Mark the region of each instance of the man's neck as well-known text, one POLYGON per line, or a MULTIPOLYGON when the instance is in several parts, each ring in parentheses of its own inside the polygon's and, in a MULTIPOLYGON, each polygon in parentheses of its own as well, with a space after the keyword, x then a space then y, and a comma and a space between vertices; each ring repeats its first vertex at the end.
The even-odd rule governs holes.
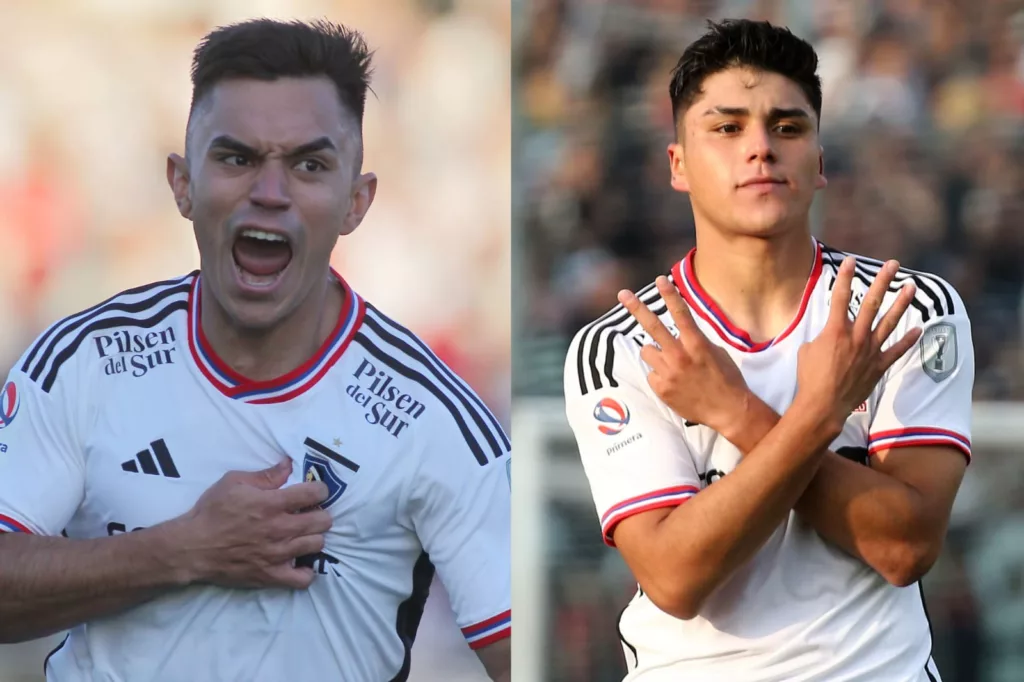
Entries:
POLYGON ((797 230, 769 239, 752 238, 725 234, 711 229, 698 234, 698 244, 694 259, 694 275, 702 287, 714 300, 734 325, 746 331, 756 343, 776 337, 785 330, 797 314, 813 263, 815 248, 807 231, 797 230))
POLYGON ((322 288, 315 291, 290 315, 272 328, 258 333, 239 329, 230 319, 212 296, 203 295, 200 320, 205 338, 219 358, 234 371, 252 381, 268 381, 285 375, 299 367, 309 360, 325 341, 336 325, 344 300, 344 291, 333 277, 322 288))

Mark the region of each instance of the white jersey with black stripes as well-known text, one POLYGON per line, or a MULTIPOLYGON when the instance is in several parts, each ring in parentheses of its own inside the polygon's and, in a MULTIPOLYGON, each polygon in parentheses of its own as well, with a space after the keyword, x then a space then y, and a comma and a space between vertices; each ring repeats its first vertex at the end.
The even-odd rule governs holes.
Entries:
POLYGON ((302 367, 274 381, 253 382, 231 370, 210 347, 198 323, 202 278, 196 274, 131 290, 51 326, 13 368, 0 394, 0 530, 95 539, 157 524, 189 511, 200 495, 229 470, 262 470, 289 456, 294 462, 294 480, 323 479, 331 493, 324 505, 335 518, 322 553, 304 560, 319 573, 310 589, 244 591, 201 585, 173 592, 119 615, 75 627, 45 665, 48 680, 59 682, 95 680, 223 680, 272 681, 319 678, 363 682, 407 679, 410 668, 410 652, 434 572, 446 588, 457 623, 470 647, 477 648, 510 635, 510 442, 479 397, 415 336, 371 306, 338 277, 346 295, 344 307, 328 340, 302 367))
MULTIPOLYGON (((698 616, 686 622, 662 612, 639 590, 619 619, 629 682, 721 682, 805 682, 842 679, 924 682, 940 679, 931 656, 931 636, 920 585, 894 588, 872 569, 824 540, 792 512, 753 558, 713 594, 698 616)), ((648 366, 640 359, 640 348, 651 340, 621 305, 578 332, 566 358, 564 384, 567 411, 593 495, 605 542, 612 546, 614 526, 629 516, 652 509, 678 506, 733 470, 741 457, 736 447, 705 426, 684 421, 654 395, 647 382, 648 366)), ((887 373, 866 402, 851 414, 831 449, 865 465, 878 450, 917 445, 949 445, 970 458, 970 414, 974 367, 970 325, 961 299, 949 284, 932 275, 901 269, 882 306, 887 310, 906 281, 917 284, 917 295, 892 337, 897 339, 914 326, 924 327, 920 342, 887 373)), ((846 254, 816 243, 816 255, 797 316, 777 338, 758 343, 730 322, 693 275, 693 251, 673 268, 670 277, 690 307, 698 327, 711 342, 729 351, 752 390, 781 414, 789 408, 796 392, 797 350, 820 333, 828 316, 835 273, 846 254)), ((881 263, 858 256, 851 313, 855 315, 881 263)), ((674 324, 653 283, 638 294, 673 333, 674 324)))

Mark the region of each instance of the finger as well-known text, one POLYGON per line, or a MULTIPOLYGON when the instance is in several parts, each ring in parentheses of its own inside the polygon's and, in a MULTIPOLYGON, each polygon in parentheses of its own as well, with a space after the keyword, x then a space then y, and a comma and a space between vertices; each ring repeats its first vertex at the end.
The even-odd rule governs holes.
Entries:
POLYGON ((267 570, 267 576, 271 586, 279 586, 299 590, 307 589, 311 585, 315 578, 315 573, 313 569, 308 567, 295 567, 290 563, 273 567, 267 570))
POLYGON ((322 534, 332 529, 334 520, 330 512, 320 509, 313 510, 290 514, 283 518, 281 528, 284 537, 292 538, 315 534, 322 534))
POLYGON ((618 295, 618 300, 656 343, 663 348, 670 347, 676 340, 654 313, 634 294, 627 290, 621 290, 618 295))
POLYGON ((875 329, 874 336, 876 347, 881 347, 893 332, 913 300, 916 293, 916 286, 912 283, 906 283, 902 287, 895 301, 880 321, 875 329))
POLYGON ((874 326, 874 322, 881 308, 884 298, 899 267, 898 261, 890 260, 884 264, 876 275, 863 300, 854 325, 856 332, 866 338, 870 335, 874 326))
POLYGON ((852 283, 854 272, 854 257, 847 257, 843 261, 838 270, 832 293, 831 304, 828 323, 829 325, 845 327, 848 322, 848 312, 852 294, 852 283))
POLYGON ((640 350, 640 359, 644 362, 653 370, 663 372, 667 369, 663 352, 653 345, 649 344, 645 344, 640 350))
POLYGON ((881 359, 883 370, 888 370, 893 364, 907 353, 921 337, 922 329, 917 326, 908 332, 881 355, 881 359))
POLYGON ((675 286, 670 283, 667 277, 659 276, 656 280, 656 285, 675 323, 680 335, 680 339, 686 343, 697 340, 703 340, 702 336, 694 321, 688 305, 679 293, 675 286))
POLYGON ((265 490, 273 490, 281 487, 287 481, 292 469, 292 459, 284 459, 273 466, 262 470, 249 472, 239 471, 228 472, 224 478, 233 482, 247 484, 265 490))
POLYGON ((295 538, 284 544, 282 548, 283 558, 290 560, 309 555, 317 554, 324 549, 325 539, 322 534, 313 534, 295 538))
POLYGON ((327 485, 320 481, 313 481, 299 483, 274 491, 276 496, 276 504, 282 511, 299 511, 308 509, 317 505, 327 499, 329 492, 327 485))

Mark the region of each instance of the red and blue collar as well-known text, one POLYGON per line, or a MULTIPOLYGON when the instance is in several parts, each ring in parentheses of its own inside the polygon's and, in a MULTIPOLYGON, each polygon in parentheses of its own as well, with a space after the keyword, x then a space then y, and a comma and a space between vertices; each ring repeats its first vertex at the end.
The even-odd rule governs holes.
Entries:
POLYGON ((255 381, 240 375, 219 358, 207 340, 200 324, 201 296, 201 275, 196 276, 190 292, 188 306, 188 344, 194 362, 204 376, 227 397, 253 404, 281 403, 300 395, 315 385, 341 357, 361 325, 365 312, 365 301, 351 289, 341 276, 332 269, 332 273, 344 290, 344 302, 337 322, 326 340, 310 359, 294 370, 278 378, 264 381, 255 381))
POLYGON ((713 299, 702 287, 695 276, 693 264, 696 248, 692 249, 683 260, 677 263, 672 269, 673 280, 692 311, 711 325, 722 339, 732 347, 745 352, 759 352, 778 344, 796 329, 803 317, 822 270, 822 247, 815 239, 815 260, 803 293, 797 315, 785 330, 773 339, 761 342, 754 342, 747 332, 734 325, 713 299))

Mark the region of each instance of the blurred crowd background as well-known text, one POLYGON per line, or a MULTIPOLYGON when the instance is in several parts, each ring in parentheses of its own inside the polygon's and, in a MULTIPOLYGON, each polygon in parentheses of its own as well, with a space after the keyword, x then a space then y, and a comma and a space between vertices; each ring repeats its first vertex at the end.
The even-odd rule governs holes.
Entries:
MULTIPOLYGON (((190 96, 189 68, 194 47, 211 28, 258 16, 307 19, 326 18, 360 29, 375 52, 375 72, 365 117, 365 167, 380 177, 376 201, 360 229, 340 242, 332 262, 351 284, 378 307, 418 333, 475 388, 508 427, 510 383, 510 5, 499 0, 9 0, 0 0, 0 283, 0 375, 4 375, 35 336, 50 323, 132 286, 182 274, 199 266, 190 225, 179 217, 163 174, 166 154, 182 150, 190 96)), ((480 669, 450 622, 442 595, 431 598, 413 662, 416 679, 480 680, 480 669), (456 669, 430 668, 456 650, 456 669)), ((24 673, 38 680, 45 648, 0 646, 0 682, 24 673)))
MULTIPOLYGON (((687 197, 670 190, 665 148, 673 136, 668 76, 686 45, 703 32, 707 18, 748 17, 785 25, 816 45, 824 87, 822 134, 829 187, 817 198, 813 216, 815 234, 829 245, 939 274, 954 284, 966 301, 973 326, 977 370, 976 401, 1024 401, 1024 316, 1024 5, 1008 0, 523 0, 514 4, 513 78, 515 281, 517 332, 514 384, 518 406, 532 398, 548 412, 558 408, 543 397, 560 395, 564 352, 574 332, 613 306, 617 289, 642 287, 692 248, 694 233, 687 197)), ((1024 467, 1018 448, 978 448, 958 500, 944 556, 924 582, 934 633, 935 655, 945 682, 1018 682, 1024 679, 1024 467)), ((560 432, 545 455, 557 488, 583 493, 550 495, 543 513, 550 519, 545 559, 549 607, 544 645, 547 679, 571 682, 617 682, 624 671, 615 620, 636 587, 617 554, 601 545, 599 526, 571 438, 560 432)))

